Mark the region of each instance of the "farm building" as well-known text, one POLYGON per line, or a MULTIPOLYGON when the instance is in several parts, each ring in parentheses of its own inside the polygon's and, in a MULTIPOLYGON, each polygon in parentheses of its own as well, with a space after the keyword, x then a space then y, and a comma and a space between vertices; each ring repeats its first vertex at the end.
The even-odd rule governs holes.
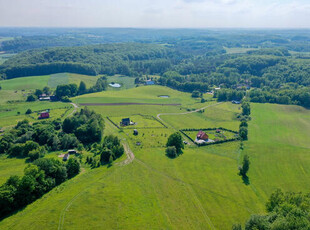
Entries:
POLYGON ((49 118, 49 112, 46 111, 44 112, 39 113, 39 115, 38 119, 45 119, 49 118))
POLYGON ((146 85, 154 85, 155 83, 155 82, 151 80, 147 80, 146 83, 146 85))
POLYGON ((66 153, 63 158, 63 161, 67 161, 68 160, 70 155, 67 153, 66 153))
POLYGON ((73 149, 72 150, 68 150, 68 154, 77 154, 77 151, 73 149))
POLYGON ((50 99, 50 97, 48 96, 44 97, 40 97, 39 100, 42 101, 49 101, 50 99))
POLYGON ((130 118, 123 118, 121 122, 121 126, 126 126, 130 125, 130 118))
POLYGON ((209 139, 208 135, 204 132, 200 130, 197 135, 197 140, 202 140, 207 141, 209 139))
POLYGON ((138 135, 138 130, 136 129, 134 129, 133 133, 134 135, 138 135))

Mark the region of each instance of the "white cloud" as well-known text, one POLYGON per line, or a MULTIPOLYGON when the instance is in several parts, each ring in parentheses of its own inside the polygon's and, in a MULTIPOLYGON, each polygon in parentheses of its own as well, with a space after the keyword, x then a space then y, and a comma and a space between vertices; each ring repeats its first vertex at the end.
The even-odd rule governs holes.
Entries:
POLYGON ((310 28, 310 3, 306 0, 214 0, 115 0, 113 1, 107 0, 13 0, 0 0, 0 26, 49 26, 64 27, 68 26, 83 27, 180 27, 257 27, 299 27, 310 28))

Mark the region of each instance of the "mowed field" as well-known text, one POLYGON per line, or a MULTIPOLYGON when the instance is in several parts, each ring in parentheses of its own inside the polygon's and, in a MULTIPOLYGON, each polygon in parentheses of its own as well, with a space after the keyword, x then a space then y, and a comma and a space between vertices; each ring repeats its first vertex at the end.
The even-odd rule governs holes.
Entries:
POLYGON ((211 146, 197 147, 191 144, 186 146, 182 155, 175 159, 171 159, 165 156, 165 144, 168 136, 180 128, 207 128, 222 127, 238 131, 239 121, 235 118, 240 111, 240 105, 234 105, 229 102, 219 104, 209 98, 207 103, 200 103, 200 99, 193 99, 189 94, 158 86, 147 86, 118 91, 110 91, 81 96, 72 99, 75 103, 128 102, 139 100, 166 103, 176 100, 181 106, 141 105, 107 106, 89 106, 104 117, 111 116, 117 121, 124 117, 131 117, 140 124, 153 126, 153 122, 135 116, 139 114, 156 116, 163 113, 160 117, 168 127, 151 127, 147 130, 137 126, 139 132, 138 136, 134 136, 131 128, 118 129, 105 118, 106 134, 112 133, 121 137, 124 143, 128 143, 135 156, 134 162, 124 166, 114 164, 111 168, 103 167, 96 169, 85 168, 80 175, 64 183, 24 209, 0 222, 0 229, 41 229, 43 225, 45 229, 213 229, 231 229, 232 224, 245 221, 252 213, 265 213, 265 204, 271 192, 278 187, 288 191, 308 191, 310 184, 309 172, 310 164, 309 152, 310 148, 310 111, 297 106, 289 106, 265 104, 251 104, 252 112, 252 119, 249 123, 249 141, 244 143, 244 150, 240 151, 240 142, 225 143, 211 146), (249 173, 250 185, 245 185, 238 174, 238 165, 244 153, 249 154, 251 163, 249 173), (206 107, 203 113, 198 112, 179 115, 175 113, 187 113, 192 109, 206 107), (158 95, 169 95, 169 98, 158 98, 158 95))

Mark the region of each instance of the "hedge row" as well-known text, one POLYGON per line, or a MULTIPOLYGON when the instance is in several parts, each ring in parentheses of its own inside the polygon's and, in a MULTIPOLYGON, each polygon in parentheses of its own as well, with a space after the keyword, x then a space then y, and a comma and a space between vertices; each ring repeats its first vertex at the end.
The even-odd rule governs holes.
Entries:
POLYGON ((203 146, 217 144, 228 142, 236 141, 239 140, 239 137, 224 140, 220 140, 215 142, 210 142, 200 143, 200 144, 195 142, 190 136, 185 133, 185 131, 198 131, 202 130, 203 131, 214 130, 219 129, 231 132, 237 134, 238 134, 238 132, 231 130, 220 127, 221 128, 214 128, 198 129, 183 129, 179 130, 180 132, 195 144, 200 147, 201 146, 203 146))
POLYGON ((121 128, 115 123, 107 116, 107 119, 114 125, 119 129, 121 128))
POLYGON ((183 135, 186 136, 189 140, 191 140, 193 143, 197 145, 197 143, 188 135, 184 131, 188 131, 183 129, 183 130, 179 130, 183 135), (183 131, 184 130, 184 131, 183 131))
POLYGON ((239 137, 235 137, 237 138, 234 138, 223 140, 218 141, 214 142, 208 142, 202 143, 200 144, 196 143, 199 147, 202 146, 217 144, 228 142, 236 141, 239 140, 239 137))
POLYGON ((233 130, 228 129, 221 127, 217 128, 212 128, 198 129, 192 128, 186 129, 182 129, 182 131, 201 131, 199 130, 203 131, 216 130, 218 129, 231 132, 237 134, 238 134, 238 132, 233 130))

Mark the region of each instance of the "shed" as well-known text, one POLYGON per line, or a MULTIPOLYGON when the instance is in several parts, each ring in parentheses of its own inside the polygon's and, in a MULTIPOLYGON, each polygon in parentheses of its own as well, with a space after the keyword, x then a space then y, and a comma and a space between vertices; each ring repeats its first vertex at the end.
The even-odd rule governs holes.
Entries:
POLYGON ((155 82, 151 80, 147 80, 146 83, 146 85, 154 85, 155 83, 155 82))
POLYGON ((39 113, 39 118, 37 119, 45 119, 49 118, 49 112, 46 111, 44 112, 39 113))
POLYGON ((63 158, 63 161, 67 161, 68 160, 70 155, 67 153, 66 153, 63 158))
POLYGON ((138 130, 136 129, 134 129, 133 132, 134 135, 138 135, 138 130))
POLYGON ((121 124, 122 126, 126 126, 130 125, 130 118, 123 118, 121 122, 121 124))
POLYGON ((68 149, 68 154, 77 154, 77 151, 73 149, 69 150, 68 149))

